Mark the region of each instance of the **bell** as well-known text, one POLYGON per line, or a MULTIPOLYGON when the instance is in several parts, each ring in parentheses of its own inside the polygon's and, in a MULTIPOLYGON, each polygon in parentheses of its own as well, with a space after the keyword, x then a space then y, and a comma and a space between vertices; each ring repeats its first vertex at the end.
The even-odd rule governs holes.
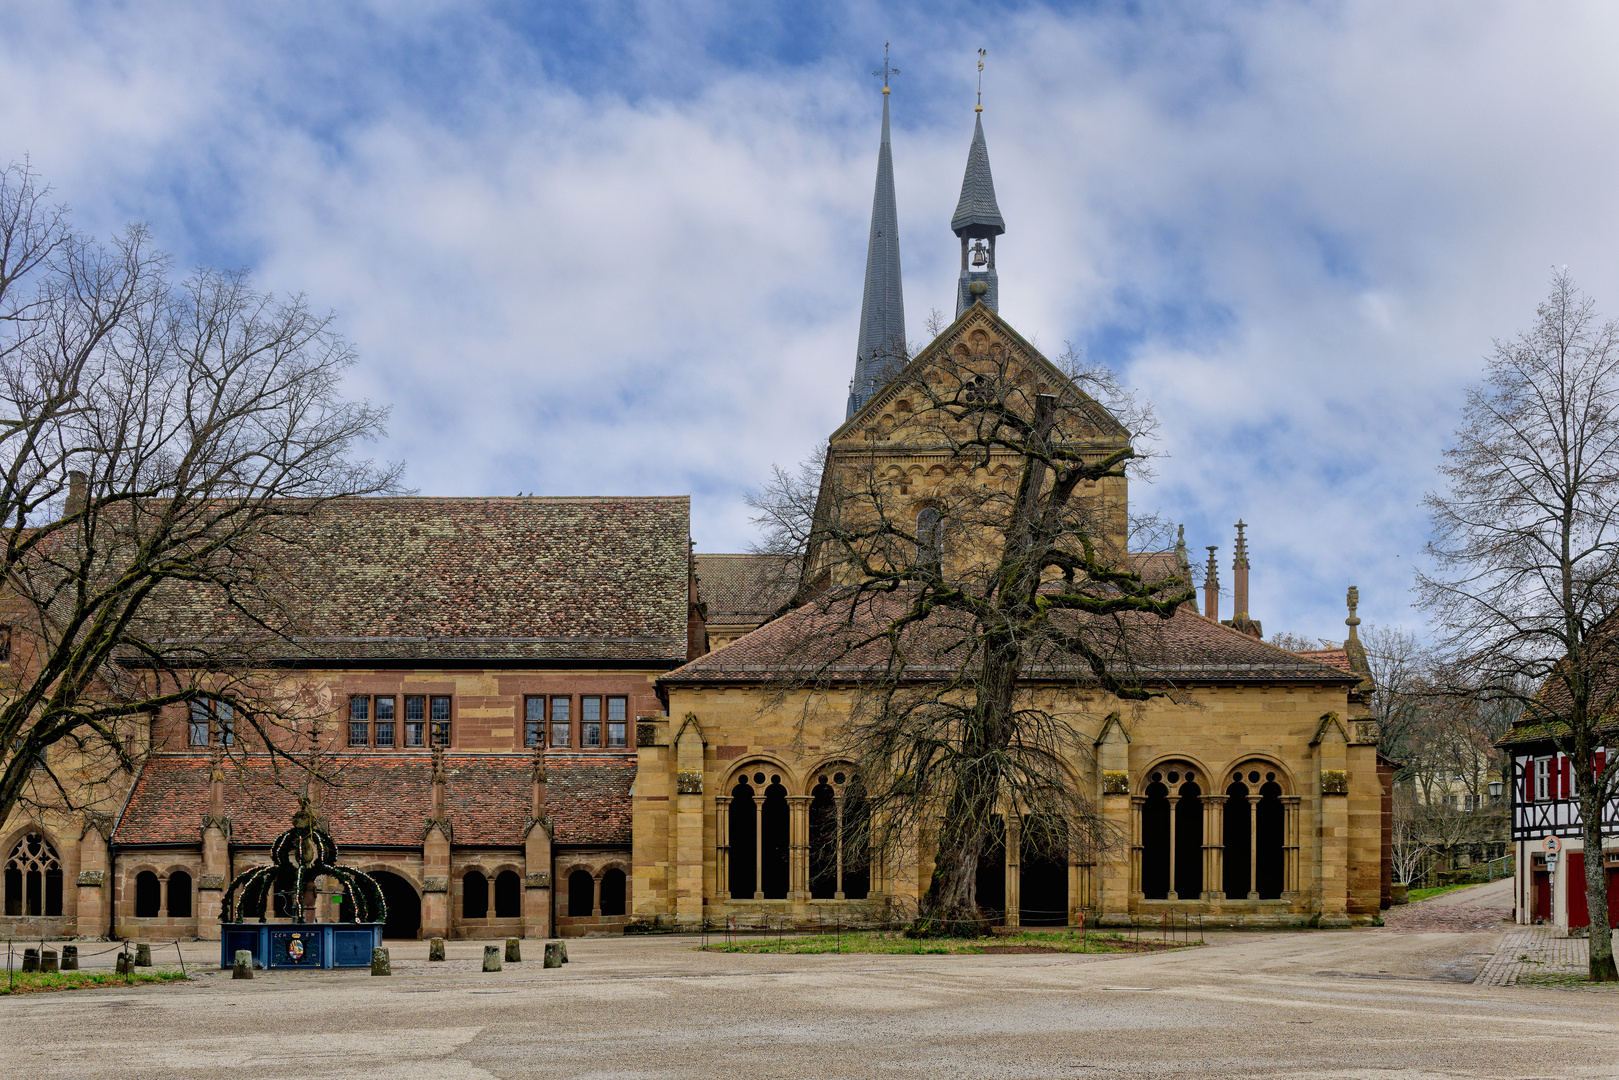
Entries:
POLYGON ((975 267, 982 267, 987 265, 987 251, 982 241, 977 241, 973 247, 971 264, 975 267))

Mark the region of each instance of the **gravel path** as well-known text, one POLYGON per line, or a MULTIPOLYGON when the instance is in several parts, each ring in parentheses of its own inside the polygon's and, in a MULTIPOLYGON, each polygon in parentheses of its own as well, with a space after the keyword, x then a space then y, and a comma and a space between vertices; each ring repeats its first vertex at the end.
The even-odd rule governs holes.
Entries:
POLYGON ((1512 928, 1511 879, 1503 880, 1460 890, 1410 904, 1393 907, 1383 913, 1385 925, 1380 930, 1386 933, 1456 932, 1461 933, 1504 932, 1512 928))

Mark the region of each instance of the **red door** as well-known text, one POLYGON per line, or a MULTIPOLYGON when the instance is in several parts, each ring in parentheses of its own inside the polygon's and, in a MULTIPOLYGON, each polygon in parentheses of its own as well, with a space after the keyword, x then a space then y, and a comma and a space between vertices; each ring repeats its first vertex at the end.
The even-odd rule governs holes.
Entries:
MULTIPOLYGON (((1571 852, 1566 855, 1564 872, 1570 875, 1566 885, 1568 893, 1569 927, 1587 927, 1590 922, 1586 893, 1584 852, 1571 852)), ((1608 921, 1610 928, 1619 925, 1619 867, 1609 867, 1607 875, 1607 884, 1609 917, 1608 921)), ((1537 880, 1537 903, 1538 899, 1538 884, 1537 880)))
POLYGON ((1552 910, 1549 874, 1543 869, 1535 869, 1533 875, 1531 922, 1538 920, 1551 922, 1553 917, 1552 910))

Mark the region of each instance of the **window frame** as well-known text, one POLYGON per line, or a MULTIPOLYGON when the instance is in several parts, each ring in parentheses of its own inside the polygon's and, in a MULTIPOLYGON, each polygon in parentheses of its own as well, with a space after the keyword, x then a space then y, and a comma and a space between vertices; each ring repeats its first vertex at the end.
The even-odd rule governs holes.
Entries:
POLYGON ((429 695, 428 714, 428 728, 429 748, 437 748, 450 749, 453 745, 453 695, 443 694, 441 695, 429 695), (441 702, 443 706, 443 716, 438 715, 441 702))
POLYGON ((427 701, 428 695, 422 694, 408 694, 403 696, 405 701, 405 714, 403 722, 405 726, 405 739, 402 749, 422 749, 428 747, 427 737, 428 711, 427 701), (420 711, 414 720, 411 716, 411 703, 417 703, 420 711))
POLYGON ((195 748, 216 746, 231 747, 235 745, 234 708, 228 703, 205 698, 188 702, 188 729, 187 746, 195 748), (203 740, 198 742, 198 727, 203 726, 203 740))
POLYGON ((606 715, 603 722, 606 726, 606 738, 603 749, 627 749, 629 745, 628 735, 629 731, 629 700, 627 695, 605 695, 606 715), (620 714, 616 720, 613 715, 614 705, 618 705, 620 714))
POLYGON ((548 695, 548 710, 551 738, 550 746, 561 749, 569 749, 574 748, 572 700, 571 695, 548 695), (566 741, 558 742, 556 738, 560 724, 567 733, 566 741), (557 718, 557 708, 560 703, 563 714, 561 718, 557 718))
POLYGON ((523 724, 523 745, 525 749, 543 748, 545 744, 545 729, 547 722, 547 695, 529 694, 523 696, 524 719, 523 724))
POLYGON ((600 750, 604 748, 602 739, 603 713, 603 695, 597 694, 580 695, 579 726, 579 748, 589 750, 600 750), (594 706, 595 718, 591 719, 586 715, 590 705, 594 706))
POLYGON ((1551 782, 1551 767, 1553 758, 1548 756, 1532 758, 1532 776, 1531 780, 1533 795, 1532 801, 1537 802, 1553 801, 1553 793, 1554 789, 1551 782))

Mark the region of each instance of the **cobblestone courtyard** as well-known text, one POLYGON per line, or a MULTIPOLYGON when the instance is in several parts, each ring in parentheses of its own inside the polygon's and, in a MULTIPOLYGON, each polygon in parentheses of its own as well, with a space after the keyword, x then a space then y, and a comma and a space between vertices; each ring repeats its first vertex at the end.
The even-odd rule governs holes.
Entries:
MULTIPOLYGON (((482 943, 450 943, 450 962, 428 965, 425 943, 391 943, 396 975, 384 980, 363 973, 264 973, 247 983, 213 970, 181 986, 0 998, 8 1075, 61 1077, 454 1078, 1058 1077, 1131 1078, 1233 1077, 1382 1078, 1612 1077, 1619 1072, 1619 1000, 1608 994, 1498 985, 1498 964, 1537 936, 1497 921, 1489 932, 1474 929, 1481 904, 1453 903, 1394 912, 1385 928, 1341 931, 1214 934, 1207 946, 1154 955, 794 956, 704 953, 688 938, 574 940, 566 968, 543 970, 531 941, 528 961, 485 976, 477 970, 482 943)), ((218 963, 213 947, 186 945, 187 963, 218 963)))

